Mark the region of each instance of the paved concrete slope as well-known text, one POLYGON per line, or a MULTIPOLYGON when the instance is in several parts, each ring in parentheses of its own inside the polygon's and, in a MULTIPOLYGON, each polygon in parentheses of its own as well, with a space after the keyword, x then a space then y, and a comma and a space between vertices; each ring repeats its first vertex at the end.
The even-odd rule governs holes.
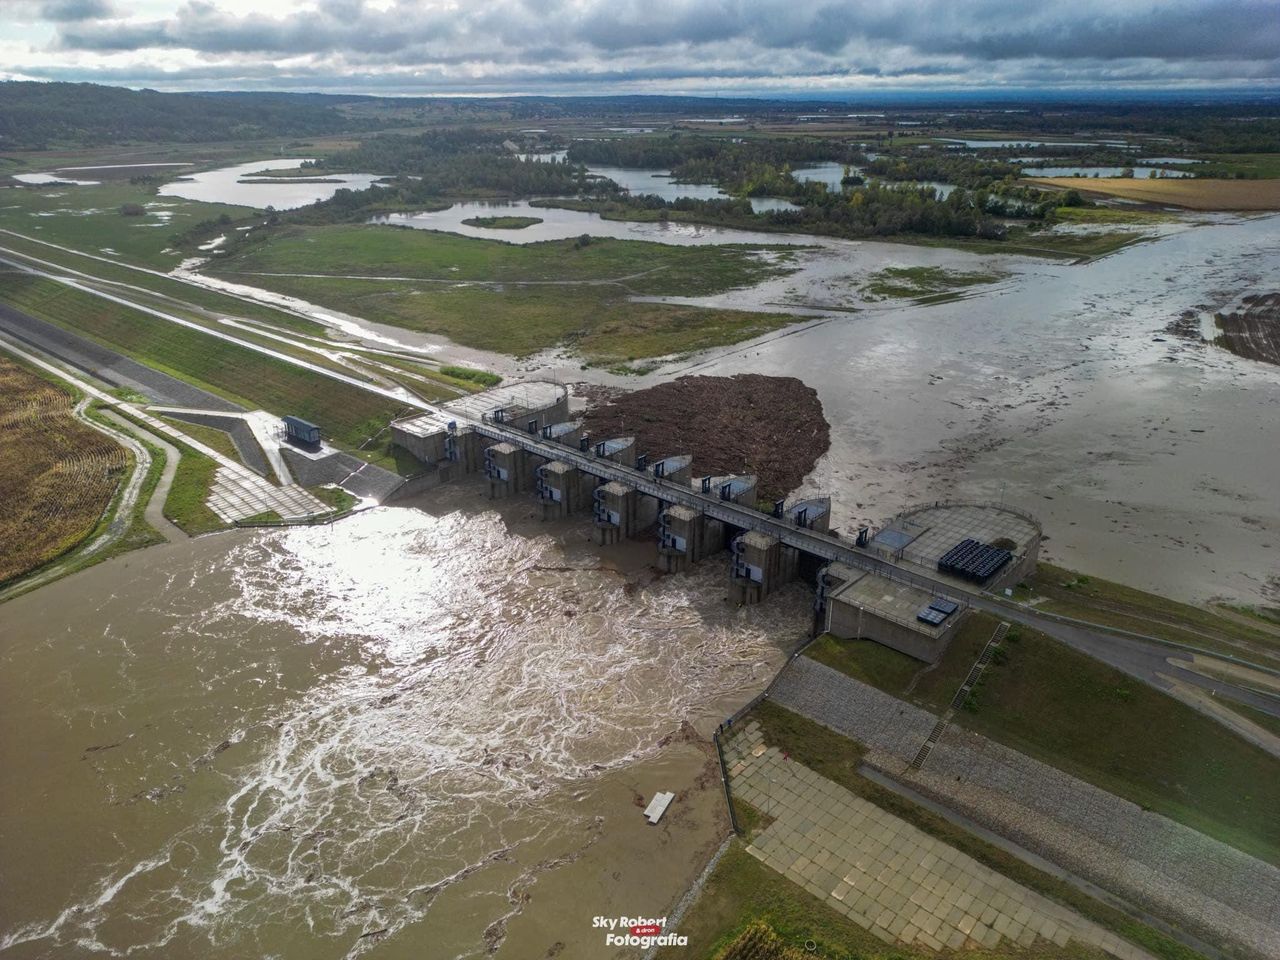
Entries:
POLYGON ((1051 861, 1160 915, 1207 934, 1210 941, 1237 945, 1260 957, 1280 957, 1280 869, 986 738, 950 725, 922 771, 912 771, 909 765, 937 717, 808 658, 798 656, 786 670, 770 695, 776 702, 870 747, 866 762, 1051 861))
POLYGON ((1032 946, 1038 939, 1064 946, 1073 941, 1094 946, 1121 960, 1152 960, 1151 955, 1072 911, 1028 889, 786 757, 765 742, 758 724, 751 723, 731 740, 725 751, 733 791, 774 820, 748 847, 749 852, 885 942, 909 944, 935 950, 1032 946))

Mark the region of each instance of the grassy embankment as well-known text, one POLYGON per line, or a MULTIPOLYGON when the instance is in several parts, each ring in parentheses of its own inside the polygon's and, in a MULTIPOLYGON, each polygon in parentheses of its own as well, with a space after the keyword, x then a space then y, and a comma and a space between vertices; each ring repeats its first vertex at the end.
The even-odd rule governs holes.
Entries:
POLYGON ((318 423, 336 443, 376 462, 390 462, 386 424, 403 409, 392 401, 254 351, 92 296, 52 281, 10 273, 0 278, 0 298, 35 316, 74 331, 144 363, 245 406, 295 414, 318 423))
POLYGON ((133 469, 128 452, 112 439, 85 425, 72 412, 78 398, 68 389, 42 373, 0 353, 0 394, 5 400, 0 418, 0 547, 0 584, 11 582, 71 552, 103 528, 124 480, 133 469))
MULTIPOLYGON (((954 722, 1269 862, 1280 863, 1280 761, 1189 706, 1141 682, 1028 628, 1015 626, 954 722)), ((974 613, 934 670, 924 671, 920 663, 873 642, 824 639, 810 648, 807 655, 879 688, 939 713, 944 711, 999 620, 989 615, 974 613)))
POLYGON ((1117 583, 1082 574, 1043 562, 1037 565, 1036 574, 1015 590, 1015 600, 1034 603, 1038 609, 1166 639, 1174 642, 1225 653, 1273 667, 1280 667, 1280 636, 1275 629, 1276 622, 1268 620, 1269 609, 1225 608, 1218 610, 1186 604, 1117 583))
POLYGON ((792 316, 629 301, 630 296, 696 295, 722 292, 786 272, 786 251, 775 251, 769 264, 752 249, 735 246, 678 247, 647 242, 600 239, 581 247, 576 241, 553 241, 522 246, 428 232, 369 226, 290 228, 209 266, 211 272, 408 328, 441 335, 468 346, 524 357, 555 346, 571 347, 590 363, 607 365, 688 352, 747 339, 794 322, 792 316), (333 274, 334 278, 267 276, 258 274, 333 274), (344 279, 345 274, 396 279, 344 279))
POLYGON ((1000 275, 995 273, 957 271, 935 266, 914 266, 910 267, 889 267, 877 272, 862 287, 863 295, 869 299, 903 298, 916 300, 920 302, 939 302, 942 298, 952 299, 964 288, 992 283, 1000 279, 1000 275))
POLYGON ((160 416, 159 418, 174 428, 222 454, 235 462, 243 464, 243 460, 230 434, 226 431, 210 426, 181 419, 160 416))
POLYGON ((463 224, 474 227, 492 229, 523 229, 543 222, 543 218, 519 216, 494 216, 490 217, 475 217, 462 220, 463 224))
MULTIPOLYGON (((25 236, 0 233, 0 245, 18 254, 131 286, 126 295, 140 304, 210 326, 218 325, 225 315, 256 321, 285 332, 326 339, 329 331, 323 324, 286 311, 146 271, 173 268, 184 254, 170 247, 172 235, 225 212, 240 219, 253 212, 245 208, 200 203, 172 198, 155 198, 155 203, 177 203, 175 218, 167 223, 147 217, 122 217, 117 207, 103 206, 127 196, 148 197, 147 188, 115 184, 98 187, 63 188, 53 200, 36 190, 13 190, 14 209, 0 210, 0 229, 12 230, 25 236)), ((396 358, 392 364, 412 375, 405 384, 428 400, 442 401, 487 385, 472 379, 449 376, 431 364, 396 358)), ((344 368, 320 353, 240 329, 237 335, 336 370, 344 368)), ((343 349, 357 360, 371 351, 346 343, 343 349)), ((385 363, 386 357, 373 353, 385 363)))
MULTIPOLYGON (((1074 910, 1166 960, 1196 960, 1198 953, 1118 910, 1090 897, 1071 885, 1041 871, 932 812, 858 774, 863 751, 860 744, 766 700, 741 721, 744 725, 754 719, 761 724, 766 742, 788 752, 792 759, 1019 883, 1074 910)), ((753 921, 763 919, 788 943, 802 945, 809 938, 818 943, 817 955, 840 960, 875 960, 918 955, 908 947, 889 947, 750 855, 736 841, 709 879, 701 897, 681 921, 679 932, 688 935, 697 960, 713 957, 753 921)), ((966 957, 1014 958, 1025 957, 1091 957, 1099 955, 1076 944, 1061 953, 1044 944, 1026 950, 1004 945, 994 952, 965 952, 966 957)), ((691 951, 669 948, 658 956, 667 960, 691 951)))
MULTIPOLYGON (((219 518, 208 506, 206 502, 216 474, 217 462, 182 441, 166 435, 164 440, 178 450, 179 458, 171 485, 162 508, 165 517, 190 536, 226 529, 231 526, 219 518)), ((184 421, 168 420, 178 429, 216 449, 223 445, 218 441, 209 444, 210 438, 200 432, 223 433, 212 428, 191 424, 184 421), (193 425, 197 430, 187 431, 193 425)), ((128 408, 116 407, 113 412, 136 425, 141 431, 150 431, 128 408)), ((166 459, 166 453, 141 438, 137 430, 131 431, 136 439, 148 446, 154 457, 162 462, 166 459)), ((225 434, 227 445, 231 438, 225 434)), ((118 430, 120 424, 112 423, 118 430)))
POLYGON ((1178 216, 1157 211, 1140 209, 1129 209, 1117 207, 1095 206, 1091 207, 1060 207, 1055 210, 1054 218, 1059 222, 1078 224, 1113 224, 1140 225, 1177 222, 1178 216))
POLYGON ((163 512, 167 518, 190 536, 227 528, 228 524, 216 515, 206 504, 209 491, 214 481, 217 467, 216 461, 179 442, 169 439, 170 443, 179 449, 180 457, 171 487, 165 501, 163 512))

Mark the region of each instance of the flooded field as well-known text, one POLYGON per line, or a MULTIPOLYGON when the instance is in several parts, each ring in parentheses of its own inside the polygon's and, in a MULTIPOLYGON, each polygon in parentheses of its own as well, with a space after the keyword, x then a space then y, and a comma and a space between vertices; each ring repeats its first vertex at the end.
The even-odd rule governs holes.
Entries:
POLYGON ((814 237, 795 234, 769 233, 678 222, 640 222, 604 219, 596 213, 530 205, 527 201, 504 202, 471 201, 456 203, 445 210, 387 214, 370 221, 418 229, 437 230, 488 239, 498 236, 504 241, 524 244, 549 240, 571 239, 588 232, 591 236, 653 241, 675 245, 694 245, 740 243, 811 245, 817 242, 814 237), (466 224, 464 220, 498 215, 538 218, 544 221, 517 231, 500 231, 466 224))
POLYGON ((382 178, 369 174, 327 174, 317 171, 316 179, 298 178, 271 178, 271 182, 244 182, 264 171, 296 168, 308 158, 295 158, 258 161, 193 174, 159 187, 158 194, 212 203, 240 205, 262 209, 271 206, 278 210, 294 209, 330 197, 339 189, 365 189, 382 178))
MULTIPOLYGON (((1219 594, 1256 603, 1280 598, 1280 369, 1167 331, 1184 312, 1207 313, 1236 301, 1241 292, 1280 290, 1280 235, 1275 217, 1240 220, 1222 217, 1212 226, 1171 225, 1163 237, 1084 265, 1028 260, 1006 262, 1010 277, 954 302, 929 306, 888 302, 669 368, 659 374, 759 372, 799 377, 817 389, 832 430, 832 446, 805 489, 832 493, 837 523, 877 522, 906 504, 951 496, 1004 499, 1038 513, 1048 534, 1041 556, 1072 567, 1183 599, 1202 600, 1219 594)), ((838 300, 849 264, 827 250, 806 254, 806 268, 796 275, 713 299, 716 305, 737 306, 739 301, 838 300)), ((891 257, 890 245, 866 244, 868 259, 891 257)), ((977 262, 937 257, 933 263, 956 267, 977 262)), ((902 250, 900 262, 917 262, 921 252, 902 250)))
POLYGON ((722 796, 706 734, 733 708, 760 689, 807 626, 808 598, 798 586, 745 615, 726 606, 723 564, 708 564, 691 576, 651 579, 651 542, 605 554, 587 543, 588 527, 529 521, 525 504, 500 514, 485 510, 481 486, 460 483, 410 508, 380 508, 331 527, 223 535, 151 550, 91 570, 1 606, 0 759, 6 771, 0 797, 0 882, 7 891, 0 945, 4 957, 162 956, 320 958, 379 957, 607 957, 589 929, 593 914, 658 914, 677 896, 724 833, 722 796), (639 805, 661 788, 678 794, 661 827, 645 826, 639 805))
POLYGON ((1027 166, 1022 171, 1024 176, 1045 177, 1118 178, 1122 177, 1127 169, 1132 172, 1132 177, 1137 179, 1182 178, 1195 176, 1191 171, 1165 169, 1160 167, 1138 166, 1128 168, 1097 166, 1027 166))

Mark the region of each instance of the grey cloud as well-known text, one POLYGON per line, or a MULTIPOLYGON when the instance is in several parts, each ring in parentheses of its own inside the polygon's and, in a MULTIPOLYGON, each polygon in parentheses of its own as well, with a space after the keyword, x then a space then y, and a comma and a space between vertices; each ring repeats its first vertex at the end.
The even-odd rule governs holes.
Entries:
POLYGON ((104 19, 115 15, 116 11, 110 0, 47 0, 38 6, 37 11, 40 18, 56 22, 72 22, 95 19, 104 19))
POLYGON ((904 3, 888 0, 670 0, 468 0, 449 10, 398 0, 386 11, 359 0, 318 0, 315 9, 282 17, 263 12, 239 16, 228 13, 216 0, 190 0, 175 6, 173 15, 145 23, 106 15, 106 0, 56 0, 45 5, 65 14, 57 27, 57 48, 67 57, 191 50, 202 60, 247 76, 276 77, 278 59, 306 60, 296 74, 361 79, 366 86, 379 74, 433 76, 462 90, 527 83, 650 82, 727 80, 831 77, 934 77, 993 83, 1039 68, 1045 77, 1202 77, 1205 81, 1279 79, 1274 66, 1280 51, 1280 23, 1274 0, 1040 0, 918 0, 904 3))

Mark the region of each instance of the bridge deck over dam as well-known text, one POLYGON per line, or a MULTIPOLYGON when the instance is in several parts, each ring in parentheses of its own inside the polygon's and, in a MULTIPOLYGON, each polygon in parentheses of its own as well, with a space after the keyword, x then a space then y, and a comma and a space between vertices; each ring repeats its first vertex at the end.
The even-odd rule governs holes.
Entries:
POLYGON ((690 486, 654 477, 646 471, 592 455, 525 432, 489 422, 467 424, 472 431, 493 441, 509 443, 547 460, 566 462, 582 472, 606 481, 620 482, 664 503, 688 507, 708 517, 744 530, 751 530, 773 536, 785 545, 830 562, 840 562, 857 569, 905 582, 939 595, 962 595, 969 592, 956 582, 916 573, 874 555, 834 535, 796 526, 752 507, 720 499, 690 486))
POLYGON ((415 404, 425 411, 391 424, 393 440, 416 457, 441 480, 457 471, 486 473, 492 497, 536 491, 546 515, 559 517, 586 509, 594 513, 599 543, 613 543, 657 523, 659 558, 670 573, 730 547, 730 590, 742 603, 756 603, 778 586, 803 574, 816 578, 818 608, 830 633, 874 639, 925 661, 937 660, 969 608, 993 586, 1016 581, 1035 564, 1040 537, 1039 523, 1027 513, 1000 505, 937 503, 903 513, 874 535, 853 540, 828 531, 830 501, 819 497, 768 513, 754 503, 755 477, 691 478, 688 456, 668 456, 657 471, 634 448, 632 438, 586 438, 577 422, 568 422, 568 393, 558 383, 520 383, 443 405, 415 404), (964 557, 1000 560, 1000 576, 983 575, 981 565, 964 557), (663 476, 668 465, 679 467, 675 476, 663 476), (967 578, 965 562, 977 573, 967 578))

